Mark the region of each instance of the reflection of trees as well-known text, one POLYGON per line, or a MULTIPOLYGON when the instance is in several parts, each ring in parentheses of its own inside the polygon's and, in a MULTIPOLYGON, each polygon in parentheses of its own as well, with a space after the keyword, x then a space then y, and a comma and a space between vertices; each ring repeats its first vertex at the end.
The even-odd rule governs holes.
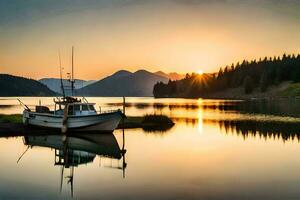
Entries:
POLYGON ((178 118, 174 117, 172 118, 171 118, 175 123, 177 122, 187 124, 185 125, 189 125, 196 126, 197 125, 199 120, 197 119, 199 118, 191 118, 177 117, 178 118))
POLYGON ((279 99, 275 100, 263 100, 247 101, 241 102, 236 106, 236 110, 241 112, 250 113, 255 113, 272 115, 285 116, 299 117, 300 109, 299 105, 300 101, 296 99, 279 99))
POLYGON ((237 121, 231 120, 223 120, 217 122, 222 130, 225 130, 226 135, 227 134, 235 134, 244 138, 253 137, 257 137, 265 139, 265 140, 270 139, 276 140, 280 139, 284 141, 291 140, 298 140, 299 142, 300 136, 300 126, 298 123, 288 122, 271 122, 248 120, 237 121))
MULTIPOLYGON (((224 130, 226 134, 238 135, 246 139, 250 137, 256 137, 266 139, 281 140, 285 141, 290 140, 300 140, 300 124, 295 122, 285 122, 267 121, 245 120, 219 120, 203 119, 203 123, 210 124, 218 125, 223 132, 224 130)), ((171 118, 176 122, 184 123, 187 125, 198 126, 198 118, 171 118)))
MULTIPOLYGON (((169 108, 170 110, 175 109, 184 109, 188 110, 201 109, 222 110, 220 111, 232 110, 236 110, 238 105, 241 102, 237 101, 225 101, 223 102, 217 101, 215 102, 204 102, 201 104, 196 103, 198 102, 190 103, 170 103, 172 102, 166 103, 137 103, 139 102, 133 103, 126 103, 125 106, 128 107, 134 107, 138 109, 141 109, 152 108, 155 110, 161 110, 165 108, 169 108)), ((123 103, 108 103, 105 105, 112 106, 119 106, 119 107, 123 106, 123 103)))
MULTIPOLYGON (((200 109, 205 110, 228 111, 235 111, 245 113, 254 113, 274 115, 299 117, 300 109, 299 105, 300 101, 299 99, 277 99, 275 100, 262 100, 240 101, 203 101, 200 105, 196 102, 185 102, 181 103, 173 102, 164 103, 154 102, 155 103, 149 102, 150 103, 144 102, 126 103, 126 107, 134 107, 140 109, 152 108, 157 111, 167 108, 170 110, 182 109, 189 110, 193 110, 200 109)), ((122 103, 110 103, 106 105, 115 106, 122 106, 122 103)))
POLYGON ((208 103, 209 102, 200 104, 190 103, 175 103, 161 104, 155 103, 157 104, 153 104, 153 108, 156 109, 169 108, 170 110, 177 109, 193 110, 197 109, 208 110, 218 110, 222 111, 235 110, 238 102, 212 102, 208 103))
POLYGON ((173 126, 174 125, 164 125, 166 126, 162 126, 150 127, 152 126, 147 127, 147 126, 142 128, 144 132, 148 133, 163 134, 169 132, 173 126))
POLYGON ((141 123, 144 124, 143 127, 142 127, 145 132, 155 132, 162 133, 166 132, 171 129, 174 125, 173 121, 168 117, 165 115, 145 115, 142 120, 141 123))

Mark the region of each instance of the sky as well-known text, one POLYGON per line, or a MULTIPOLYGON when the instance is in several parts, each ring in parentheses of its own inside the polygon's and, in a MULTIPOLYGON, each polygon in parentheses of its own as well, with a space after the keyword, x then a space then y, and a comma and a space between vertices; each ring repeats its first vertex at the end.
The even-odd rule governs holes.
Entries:
POLYGON ((284 53, 300 53, 300 1, 293 0, 151 0, 27 0, 0 0, 0 73, 5 73, 37 79, 48 77, 59 77, 59 62, 58 55, 60 51, 64 73, 70 72, 71 58, 71 46, 75 46, 75 77, 88 80, 102 78, 122 69, 133 71, 144 69, 153 72, 157 71, 185 73, 198 71, 211 72, 217 71, 221 67, 247 59, 256 59, 267 56, 278 56, 284 53))

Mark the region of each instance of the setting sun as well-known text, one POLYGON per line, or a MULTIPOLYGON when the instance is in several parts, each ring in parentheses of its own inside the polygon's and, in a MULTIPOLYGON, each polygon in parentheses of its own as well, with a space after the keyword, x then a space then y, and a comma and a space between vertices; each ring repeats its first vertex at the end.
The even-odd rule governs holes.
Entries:
POLYGON ((203 69, 202 71, 201 69, 196 72, 200 75, 204 74, 203 73, 203 69))

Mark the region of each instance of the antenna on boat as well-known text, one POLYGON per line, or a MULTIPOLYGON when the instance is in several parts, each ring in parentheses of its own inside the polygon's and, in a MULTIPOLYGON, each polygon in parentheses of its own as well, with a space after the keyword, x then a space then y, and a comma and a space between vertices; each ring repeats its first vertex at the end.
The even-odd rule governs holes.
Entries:
POLYGON ((60 50, 59 52, 59 58, 60 72, 60 76, 61 88, 63 95, 64 99, 65 97, 65 93, 63 84, 62 75, 62 68, 61 61, 60 50))

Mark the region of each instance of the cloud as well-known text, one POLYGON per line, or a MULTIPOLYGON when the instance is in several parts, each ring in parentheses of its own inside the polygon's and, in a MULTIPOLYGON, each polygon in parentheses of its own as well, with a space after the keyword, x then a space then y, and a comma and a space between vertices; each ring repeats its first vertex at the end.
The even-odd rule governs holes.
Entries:
MULTIPOLYGON (((134 10, 142 11, 144 9, 160 8, 164 5, 175 4, 178 6, 192 6, 194 11, 197 6, 216 6, 217 4, 219 10, 231 12, 234 9, 246 10, 248 14, 252 11, 260 10, 260 12, 268 12, 274 14, 274 18, 279 17, 292 21, 300 19, 300 0, 221 0, 108 0, 41 0, 0 0, 0 26, 5 28, 5 26, 17 26, 24 25, 26 26, 42 19, 48 19, 59 16, 66 15, 70 13, 74 14, 84 12, 101 12, 101 10, 111 11, 111 16, 118 15, 118 13, 114 13, 114 8, 130 7, 134 10), (151 5, 151 8, 146 6, 151 5)), ((172 12, 172 10, 165 10, 164 13, 172 12)))
POLYGON ((27 23, 38 20, 42 18, 50 18, 53 16, 62 15, 70 13, 93 10, 111 9, 115 7, 123 7, 130 6, 143 5, 149 3, 158 3, 158 1, 142 0, 85 0, 25 0, 0 0, 0 25, 11 25, 27 23))

